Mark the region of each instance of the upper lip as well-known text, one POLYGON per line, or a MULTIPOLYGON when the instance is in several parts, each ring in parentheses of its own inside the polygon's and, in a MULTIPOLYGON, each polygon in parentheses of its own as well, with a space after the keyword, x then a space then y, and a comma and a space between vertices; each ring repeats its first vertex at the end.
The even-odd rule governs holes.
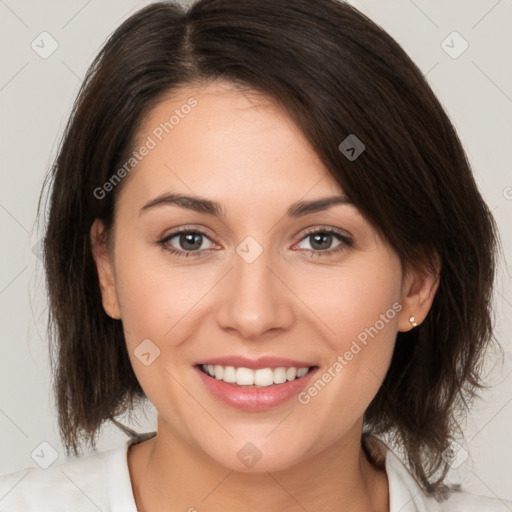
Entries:
POLYGON ((302 368, 308 368, 314 366, 312 363, 300 361, 288 358, 283 358, 272 356, 263 356, 256 358, 250 358, 246 356, 238 355, 219 357, 205 359, 197 362, 196 365, 215 365, 239 367, 243 367, 255 370, 265 368, 291 367, 302 368))

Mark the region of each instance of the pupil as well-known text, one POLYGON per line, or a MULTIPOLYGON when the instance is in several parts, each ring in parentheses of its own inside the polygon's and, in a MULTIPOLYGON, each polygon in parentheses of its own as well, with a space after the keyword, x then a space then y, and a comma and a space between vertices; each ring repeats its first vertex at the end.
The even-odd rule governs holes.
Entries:
POLYGON ((312 245, 315 249, 315 245, 318 241, 319 247, 316 247, 318 249, 328 249, 331 243, 331 241, 332 235, 326 234, 316 234, 314 235, 313 236, 313 241, 312 245), (322 241, 323 239, 324 243, 322 245, 322 241))
POLYGON ((184 249, 188 249, 191 250, 195 249, 199 249, 201 245, 201 235, 194 233, 186 233, 181 235, 180 239, 180 243, 184 249), (194 244, 194 240, 195 236, 199 238, 199 242, 194 244))

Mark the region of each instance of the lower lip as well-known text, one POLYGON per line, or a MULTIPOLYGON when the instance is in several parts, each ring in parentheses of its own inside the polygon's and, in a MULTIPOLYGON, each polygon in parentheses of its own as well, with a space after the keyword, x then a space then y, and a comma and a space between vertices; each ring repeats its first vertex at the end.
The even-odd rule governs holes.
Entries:
POLYGON ((239 386, 227 383, 221 380, 218 380, 207 375, 196 366, 194 368, 207 389, 216 397, 225 403, 231 406, 239 409, 255 411, 263 411, 279 405, 286 402, 301 392, 306 386, 318 369, 318 368, 311 369, 304 377, 281 384, 276 384, 266 387, 259 387, 239 386))

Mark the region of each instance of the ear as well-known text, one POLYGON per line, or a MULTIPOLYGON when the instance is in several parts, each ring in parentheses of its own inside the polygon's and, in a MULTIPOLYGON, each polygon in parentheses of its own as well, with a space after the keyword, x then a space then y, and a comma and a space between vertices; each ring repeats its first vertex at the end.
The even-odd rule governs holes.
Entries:
POLYGON ((402 309, 398 318, 398 330, 403 332, 408 331, 414 328, 413 322, 419 325, 424 321, 430 309, 439 285, 440 271, 441 269, 439 257, 435 254, 434 263, 434 270, 426 268, 416 269, 409 269, 405 275, 402 288, 402 309))
POLYGON ((121 319, 120 309, 116 291, 114 268, 107 244, 103 221, 95 219, 90 231, 93 258, 96 265, 102 297, 102 302, 105 312, 111 317, 115 319, 121 319))

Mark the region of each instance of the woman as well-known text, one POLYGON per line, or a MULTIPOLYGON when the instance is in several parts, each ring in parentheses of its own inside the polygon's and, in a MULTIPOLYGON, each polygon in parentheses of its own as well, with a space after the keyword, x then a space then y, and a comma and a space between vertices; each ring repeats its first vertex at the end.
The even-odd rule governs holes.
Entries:
POLYGON ((109 419, 134 436, 122 446, 108 452, 70 460, 52 469, 21 471, 1 478, 3 510, 222 511, 368 510, 383 511, 503 511, 505 502, 467 494, 443 481, 457 453, 455 420, 480 386, 479 364, 492 336, 490 309, 497 241, 494 221, 476 186, 457 135, 419 70, 390 36, 349 5, 332 0, 202 0, 185 9, 173 3, 155 3, 134 14, 115 31, 92 65, 78 97, 52 172, 51 195, 44 249, 56 362, 55 386, 61 435, 69 454, 78 455, 82 440, 93 446, 101 425, 109 419), (138 436, 114 419, 147 397, 158 412, 157 432, 138 436))

